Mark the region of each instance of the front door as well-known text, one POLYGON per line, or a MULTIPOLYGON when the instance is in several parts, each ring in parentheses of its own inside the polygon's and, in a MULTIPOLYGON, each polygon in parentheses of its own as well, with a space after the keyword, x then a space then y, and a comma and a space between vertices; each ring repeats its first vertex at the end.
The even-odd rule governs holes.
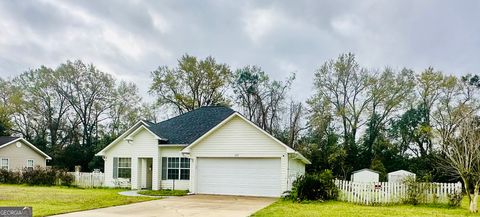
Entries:
POLYGON ((141 182, 140 183, 140 187, 143 189, 151 189, 152 187, 152 168, 153 162, 152 158, 140 158, 140 178, 141 182))

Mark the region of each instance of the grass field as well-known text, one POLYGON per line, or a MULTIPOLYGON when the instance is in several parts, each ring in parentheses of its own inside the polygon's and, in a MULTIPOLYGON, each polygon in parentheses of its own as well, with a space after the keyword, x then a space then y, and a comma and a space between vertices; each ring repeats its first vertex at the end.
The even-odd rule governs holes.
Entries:
POLYGON ((0 184, 0 206, 31 206, 33 209, 33 216, 43 216, 69 212, 105 207, 127 204, 156 199, 149 197, 130 197, 119 195, 118 192, 126 190, 122 189, 85 189, 62 187, 45 187, 18 185, 8 185, 0 184))
POLYGON ((274 217, 278 216, 301 217, 321 216, 334 217, 378 217, 397 216, 434 217, 480 216, 480 214, 470 214, 468 210, 468 201, 465 197, 462 202, 462 206, 458 208, 449 208, 445 206, 423 205, 419 206, 405 205, 377 206, 366 206, 356 205, 348 203, 336 201, 303 203, 295 203, 281 200, 257 212, 252 216, 259 217, 274 217))

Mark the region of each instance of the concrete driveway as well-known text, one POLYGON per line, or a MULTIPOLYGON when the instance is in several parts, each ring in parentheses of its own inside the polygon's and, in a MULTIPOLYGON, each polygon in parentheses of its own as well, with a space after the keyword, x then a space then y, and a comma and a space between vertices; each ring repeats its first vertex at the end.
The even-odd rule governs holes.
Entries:
POLYGON ((192 196, 175 197, 138 203, 120 206, 104 208, 86 211, 57 215, 57 217, 93 217, 91 216, 102 217, 131 216, 143 217, 166 216, 171 217, 184 216, 207 217, 243 217, 248 216, 274 202, 278 198, 247 197, 233 196, 204 195, 190 195, 192 196))

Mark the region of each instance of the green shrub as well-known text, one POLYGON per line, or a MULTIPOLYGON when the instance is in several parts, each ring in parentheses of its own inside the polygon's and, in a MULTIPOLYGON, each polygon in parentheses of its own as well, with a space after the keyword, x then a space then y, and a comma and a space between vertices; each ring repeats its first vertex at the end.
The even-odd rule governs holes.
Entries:
POLYGON ((56 171, 53 169, 46 169, 39 167, 37 167, 33 169, 24 169, 22 173, 22 182, 29 185, 42 185, 51 186, 56 184, 56 179, 57 181, 56 175, 56 171))
POLYGON ((414 177, 408 177, 404 179, 403 183, 406 185, 407 188, 406 197, 402 199, 405 204, 410 204, 414 205, 430 203, 436 203, 437 199, 439 198, 435 195, 434 194, 431 202, 428 201, 428 197, 427 192, 431 191, 434 186, 434 185, 422 183, 417 182, 414 177))
POLYGON ((463 194, 461 192, 457 192, 459 193, 448 194, 448 200, 449 198, 448 205, 448 206, 453 207, 460 207, 462 199, 463 199, 463 194))
POLYGON ((11 184, 17 184, 21 183, 21 174, 20 172, 16 172, 10 171, 4 169, 0 169, 0 183, 11 184))
POLYGON ((20 171, 16 171, 0 170, 0 183, 11 184, 19 184, 38 185, 42 185, 49 186, 58 185, 71 186, 74 180, 74 177, 63 170, 53 169, 47 169, 40 167, 36 167, 33 169, 29 169, 25 168, 24 170, 20 171))
POLYGON ((72 186, 73 182, 74 184, 75 179, 74 175, 68 173, 68 172, 64 170, 60 170, 58 171, 57 172, 57 183, 58 185, 67 186, 72 186))
POLYGON ((338 190, 334 183, 334 177, 331 170, 326 170, 319 174, 308 174, 298 177, 296 181, 293 184, 292 190, 289 194, 285 199, 301 201, 308 200, 322 200, 320 201, 328 200, 332 200, 338 198, 338 190))
POLYGON ((407 187, 405 198, 403 198, 403 202, 406 204, 418 205, 422 200, 424 197, 425 196, 422 190, 423 189, 420 189, 418 184, 414 178, 408 177, 403 182, 407 187))

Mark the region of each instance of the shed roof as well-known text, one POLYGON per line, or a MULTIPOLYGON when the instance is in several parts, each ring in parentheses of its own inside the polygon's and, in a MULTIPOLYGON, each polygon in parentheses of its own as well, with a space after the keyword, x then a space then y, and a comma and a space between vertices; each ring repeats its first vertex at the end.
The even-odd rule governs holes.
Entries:
POLYGON ((404 173, 409 174, 416 174, 409 171, 403 170, 396 170, 398 171, 394 171, 387 174, 397 175, 395 174, 401 174, 403 173, 406 174, 404 173))
POLYGON ((381 173, 379 172, 371 169, 365 168, 363 169, 362 169, 352 172, 352 174, 359 173, 360 172, 367 171, 379 174, 381 173))

